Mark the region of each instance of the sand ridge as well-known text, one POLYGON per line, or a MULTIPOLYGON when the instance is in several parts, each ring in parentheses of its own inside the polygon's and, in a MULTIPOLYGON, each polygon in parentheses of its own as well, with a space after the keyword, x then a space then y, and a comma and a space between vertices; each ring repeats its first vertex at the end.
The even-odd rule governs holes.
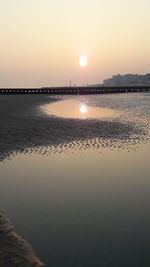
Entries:
POLYGON ((13 229, 15 228, 9 225, 9 221, 4 211, 5 210, 0 209, 0 266, 3 267, 15 267, 19 266, 24 267, 41 267, 45 265, 36 257, 30 244, 16 233, 13 229))
MULTIPOLYGON (((54 97, 50 97, 46 95, 23 95, 25 96, 17 95, 0 96, 0 159, 1 161, 14 155, 17 153, 31 153, 34 151, 40 154, 41 150, 44 155, 48 151, 54 151, 65 152, 68 148, 83 149, 88 149, 89 147, 98 148, 109 147, 107 148, 114 149, 126 148, 129 150, 133 148, 140 143, 144 143, 150 140, 149 135, 149 117, 147 117, 147 121, 139 116, 131 116, 131 111, 127 112, 122 112, 122 115, 117 117, 107 119, 103 118, 99 120, 94 119, 90 120, 71 119, 59 118, 48 116, 42 113, 39 107, 45 104, 56 101, 61 100, 61 98, 54 97)), ((103 106, 109 105, 115 108, 116 104, 105 97, 105 101, 101 101, 103 106)), ((117 96, 115 96, 116 102, 117 104, 117 96)))

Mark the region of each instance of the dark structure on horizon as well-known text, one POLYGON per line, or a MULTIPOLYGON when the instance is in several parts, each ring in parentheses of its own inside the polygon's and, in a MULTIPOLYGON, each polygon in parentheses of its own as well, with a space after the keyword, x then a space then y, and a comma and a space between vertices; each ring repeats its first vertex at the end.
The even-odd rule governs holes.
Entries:
POLYGON ((103 85, 106 86, 150 86, 150 73, 144 75, 134 74, 127 74, 123 75, 117 74, 119 75, 114 75, 112 78, 106 79, 103 81, 103 85))
POLYGON ((125 93, 144 92, 150 92, 150 85, 148 86, 144 86, 138 85, 140 86, 136 86, 132 85, 134 86, 101 86, 97 87, 93 86, 88 86, 64 87, 52 87, 32 88, 1 88, 0 91, 1 96, 3 94, 7 95, 12 94, 41 94, 60 95, 81 95, 100 94, 104 94, 121 93, 125 93))

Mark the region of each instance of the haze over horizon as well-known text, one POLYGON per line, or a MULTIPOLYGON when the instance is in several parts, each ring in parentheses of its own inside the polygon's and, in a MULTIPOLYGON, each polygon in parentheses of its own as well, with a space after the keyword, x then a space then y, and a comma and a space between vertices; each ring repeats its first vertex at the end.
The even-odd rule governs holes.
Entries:
POLYGON ((150 0, 125 0, 110 0, 108 1, 100 0, 18 0, 0 0, 0 30, 1 34, 0 51, 0 87, 32 87, 69 85, 69 81, 72 80, 72 84, 81 85, 101 83, 106 78, 108 78, 115 74, 135 73, 144 74, 150 72, 150 55, 149 51, 150 45, 150 15, 149 17, 150 4, 150 0))

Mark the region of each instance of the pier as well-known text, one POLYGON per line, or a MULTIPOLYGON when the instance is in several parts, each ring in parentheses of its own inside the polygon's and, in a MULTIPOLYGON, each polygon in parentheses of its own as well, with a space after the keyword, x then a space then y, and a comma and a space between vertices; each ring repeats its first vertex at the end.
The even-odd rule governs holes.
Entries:
POLYGON ((0 88, 0 94, 2 95, 19 94, 23 95, 24 94, 40 94, 59 95, 82 95, 101 94, 127 93, 144 92, 150 92, 150 86, 102 86, 98 87, 90 86, 79 86, 75 87, 52 87, 32 88, 0 88))

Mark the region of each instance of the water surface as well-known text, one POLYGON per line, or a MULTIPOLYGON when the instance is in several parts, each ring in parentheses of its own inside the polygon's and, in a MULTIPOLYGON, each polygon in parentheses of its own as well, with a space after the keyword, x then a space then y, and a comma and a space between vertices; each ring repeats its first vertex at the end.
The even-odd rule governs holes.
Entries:
MULTIPOLYGON (((103 133, 109 132, 106 137, 92 138, 92 133, 89 139, 80 139, 63 143, 63 134, 59 135, 62 139, 60 144, 44 147, 40 147, 29 149, 25 152, 16 154, 11 160, 6 160, 0 170, 0 199, 1 205, 7 212, 18 233, 28 240, 41 260, 45 262, 46 266, 73 267, 84 266, 88 267, 103 266, 120 267, 135 266, 148 267, 150 263, 149 249, 150 245, 150 215, 149 211, 150 195, 150 166, 149 162, 150 154, 149 129, 150 113, 149 108, 150 94, 145 94, 114 96, 88 97, 81 102, 99 112, 104 109, 113 110, 108 115, 96 118, 101 124, 103 133), (123 125, 127 125, 125 133, 117 136, 117 132, 123 125), (115 136, 111 134, 113 127, 118 127, 115 136), (134 131, 128 125, 134 126, 134 131)), ((57 102, 60 108, 65 103, 72 100, 67 99, 57 102)), ((96 133, 94 127, 98 127, 97 123, 90 124, 91 132, 96 133)), ((65 117, 64 113, 59 115, 54 112, 47 115, 52 115, 65 117)), ((84 123, 89 120, 85 118, 84 123)), ((78 114, 75 118, 79 119, 78 114)))
POLYGON ((90 105, 90 99, 89 97, 85 97, 79 96, 81 97, 76 97, 65 99, 62 100, 52 104, 48 104, 43 107, 43 112, 44 112, 48 115, 54 116, 57 117, 69 118, 80 119, 92 119, 105 118, 115 116, 115 111, 112 109, 94 106, 94 107, 90 105))

